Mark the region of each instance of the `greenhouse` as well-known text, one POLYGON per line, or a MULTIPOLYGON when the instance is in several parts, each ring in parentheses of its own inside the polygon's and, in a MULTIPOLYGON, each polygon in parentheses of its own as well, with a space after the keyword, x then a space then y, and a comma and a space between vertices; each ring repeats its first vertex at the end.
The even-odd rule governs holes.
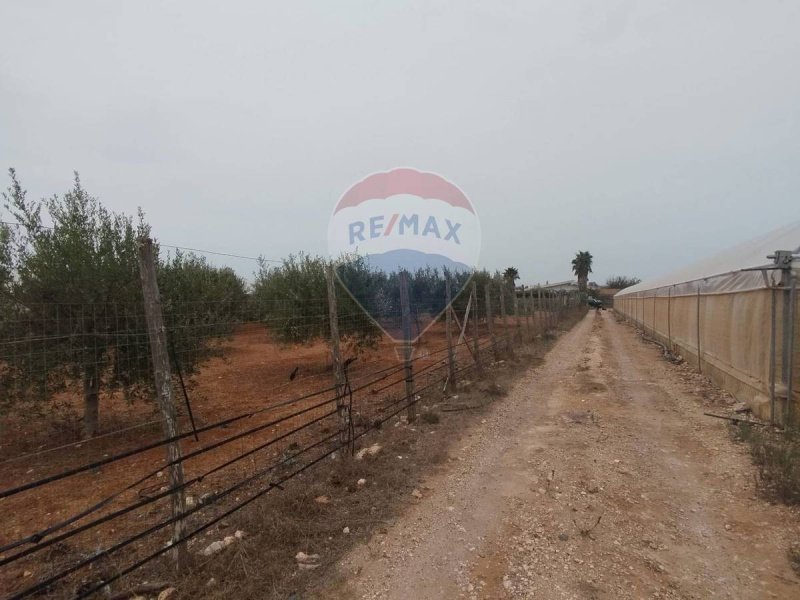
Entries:
POLYGON ((757 417, 777 423, 797 420, 800 413, 800 311, 798 307, 797 282, 800 271, 800 221, 729 249, 717 255, 664 276, 652 279, 619 291, 614 297, 614 309, 638 326, 672 353, 682 357, 739 400, 747 403, 757 417))

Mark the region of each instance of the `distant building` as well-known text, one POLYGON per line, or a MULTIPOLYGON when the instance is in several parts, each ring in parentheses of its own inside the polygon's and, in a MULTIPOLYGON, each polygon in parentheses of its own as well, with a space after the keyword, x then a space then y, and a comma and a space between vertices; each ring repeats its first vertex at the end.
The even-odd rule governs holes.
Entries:
POLYGON ((577 281, 573 280, 564 281, 555 283, 547 283, 541 286, 543 290, 547 290, 561 292, 563 291, 568 292, 578 291, 579 287, 577 281))

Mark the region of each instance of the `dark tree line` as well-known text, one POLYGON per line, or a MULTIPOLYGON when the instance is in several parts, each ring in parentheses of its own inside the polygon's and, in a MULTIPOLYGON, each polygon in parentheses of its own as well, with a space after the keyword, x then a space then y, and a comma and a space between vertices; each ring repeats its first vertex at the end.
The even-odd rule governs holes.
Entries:
POLYGON ((641 282, 640 278, 633 276, 625 276, 613 275, 606 280, 606 287, 617 289, 621 289, 635 285, 641 282))
MULTIPOLYGON (((68 192, 41 200, 30 200, 11 169, 11 186, 2 194, 7 215, 17 223, 0 223, 0 408, 21 400, 47 400, 60 391, 81 389, 84 408, 84 435, 96 435, 102 394, 120 389, 129 400, 153 397, 151 364, 143 312, 138 262, 138 242, 152 233, 140 210, 136 218, 110 211, 84 189, 77 174, 68 192)), ((165 322, 173 358, 189 374, 207 358, 225 348, 222 342, 239 323, 259 321, 269 328, 277 341, 288 343, 306 343, 316 339, 327 339, 330 331, 326 277, 329 260, 303 254, 291 256, 276 267, 262 262, 251 287, 231 269, 211 265, 201 256, 179 252, 164 257, 156 241, 157 273, 165 322)), ((373 346, 382 336, 381 326, 391 332, 400 328, 399 274, 371 271, 362 258, 351 257, 337 265, 337 298, 340 333, 352 352, 373 346)), ((440 315, 445 308, 445 277, 451 280, 456 311, 463 313, 468 302, 470 281, 477 284, 479 317, 485 317, 484 289, 491 284, 494 298, 503 293, 510 313, 518 273, 512 267, 503 275, 483 270, 473 273, 426 268, 409 274, 409 293, 414 323, 419 327, 440 315)))
MULTIPOLYGON (((279 340, 289 343, 305 343, 316 339, 328 337, 330 329, 327 300, 326 273, 329 263, 327 258, 300 254, 287 258, 279 267, 262 264, 253 287, 253 303, 261 319, 269 325, 279 340)), ((396 337, 400 336, 401 316, 399 274, 370 269, 362 257, 345 257, 336 267, 336 284, 340 334, 354 351, 373 346, 384 330, 396 337)), ((409 300, 412 318, 412 332, 415 336, 433 319, 443 314, 446 301, 445 279, 450 279, 455 310, 462 313, 468 304, 470 282, 476 282, 479 301, 477 309, 481 318, 485 317, 484 290, 490 284, 495 298, 502 292, 510 311, 515 283, 499 273, 491 274, 485 270, 474 272, 452 272, 427 266, 408 274, 409 300)))

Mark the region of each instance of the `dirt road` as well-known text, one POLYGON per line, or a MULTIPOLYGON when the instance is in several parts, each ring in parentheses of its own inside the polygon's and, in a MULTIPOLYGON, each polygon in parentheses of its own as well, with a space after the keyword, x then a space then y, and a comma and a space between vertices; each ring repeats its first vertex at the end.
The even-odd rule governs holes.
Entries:
POLYGON ((527 372, 503 401, 451 449, 449 468, 427 480, 422 497, 396 522, 350 553, 340 565, 342 584, 326 594, 329 598, 401 599, 456 598, 661 598, 800 598, 800 580, 788 565, 787 550, 791 541, 800 539, 798 512, 769 504, 755 495, 753 469, 745 447, 731 442, 724 422, 704 417, 700 385, 660 357, 659 349, 644 342, 609 312, 591 313, 557 343, 542 365, 527 372))

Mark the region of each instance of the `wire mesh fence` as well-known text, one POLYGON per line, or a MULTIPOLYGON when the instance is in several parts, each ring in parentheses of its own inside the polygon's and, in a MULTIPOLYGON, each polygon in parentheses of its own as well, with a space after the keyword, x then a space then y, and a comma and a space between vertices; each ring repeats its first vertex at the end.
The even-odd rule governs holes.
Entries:
MULTIPOLYGON (((333 455, 346 459, 360 439, 421 402, 440 396, 459 379, 556 325, 558 316, 575 304, 576 298, 515 290, 512 286, 485 284, 479 292, 463 291, 444 314, 440 302, 415 301, 408 317, 419 335, 409 359, 341 287, 334 288, 338 309, 332 318, 328 298, 301 288, 284 287, 285 295, 249 292, 243 296, 202 301, 166 294, 161 305, 179 425, 176 435, 164 437, 163 418, 153 400, 157 393, 144 302, 24 305, 3 315, 0 361, 6 440, 0 449, 0 501, 8 518, 0 540, 0 585, 8 598, 19 599, 38 595, 83 598, 113 587, 123 578, 151 561, 170 555, 222 519, 281 486, 333 455), (57 420, 52 410, 97 420, 94 438, 80 438, 83 426, 59 431, 42 424, 57 420), (331 318, 340 330, 341 357, 332 352, 331 318), (170 475, 178 464, 184 474, 177 485, 170 475), (164 450, 179 447, 177 459, 164 450), (175 495, 184 500, 176 513, 175 495)), ((385 312, 389 329, 403 327, 400 307, 385 312)))

